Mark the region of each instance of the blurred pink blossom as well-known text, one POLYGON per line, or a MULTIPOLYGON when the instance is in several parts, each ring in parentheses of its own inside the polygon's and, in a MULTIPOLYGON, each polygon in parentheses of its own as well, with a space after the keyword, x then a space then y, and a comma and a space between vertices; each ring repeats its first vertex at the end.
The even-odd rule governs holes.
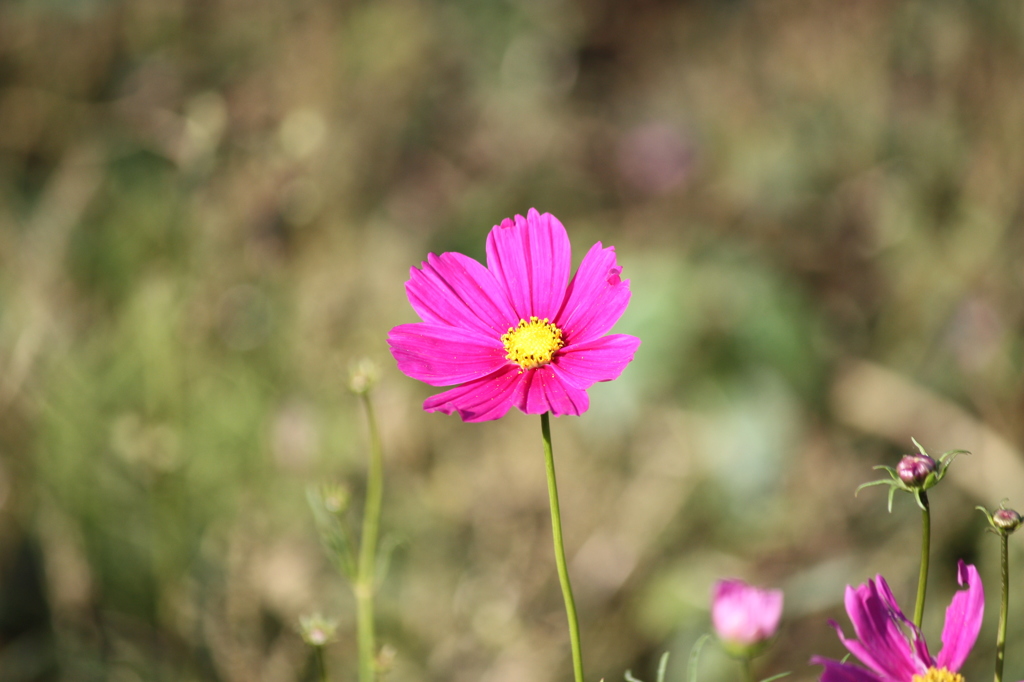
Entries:
POLYGON ((675 128, 663 123, 652 123, 633 128, 620 139, 617 157, 617 167, 620 175, 631 188, 648 195, 663 195, 684 184, 689 177, 694 166, 693 151, 687 140, 675 128))
POLYGON ((781 617, 783 604, 783 594, 781 590, 766 590, 754 587, 738 579, 719 580, 715 585, 713 593, 712 614, 712 623, 719 638, 727 645, 746 648, 760 643, 772 637, 776 631, 781 617))

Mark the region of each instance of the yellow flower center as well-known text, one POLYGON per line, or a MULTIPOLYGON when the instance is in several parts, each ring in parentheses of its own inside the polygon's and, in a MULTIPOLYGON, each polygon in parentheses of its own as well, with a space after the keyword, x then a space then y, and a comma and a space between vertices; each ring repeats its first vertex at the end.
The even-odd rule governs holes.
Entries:
POLYGON ((524 369, 533 369, 550 363, 555 352, 564 346, 561 330, 545 318, 531 317, 529 321, 521 319, 517 326, 509 328, 507 333, 502 335, 501 339, 507 351, 506 358, 524 369))
POLYGON ((945 668, 937 669, 933 667, 928 669, 924 675, 913 675, 912 682, 965 682, 964 677, 958 673, 952 672, 945 668))

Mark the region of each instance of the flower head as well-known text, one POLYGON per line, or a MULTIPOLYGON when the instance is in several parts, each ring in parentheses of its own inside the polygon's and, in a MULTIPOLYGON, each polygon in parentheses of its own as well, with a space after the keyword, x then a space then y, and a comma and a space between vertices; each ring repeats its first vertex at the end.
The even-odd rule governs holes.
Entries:
POLYGON ((1009 535, 1016 531, 1022 524, 1022 516, 1016 510, 1005 508, 1006 500, 1003 500, 1000 504, 999 508, 990 513, 985 507, 978 506, 977 509, 983 512, 986 516, 993 532, 1002 535, 1009 535))
POLYGON ((630 296, 629 281, 622 279, 614 249, 598 242, 588 252, 570 282, 571 252, 567 232, 555 216, 530 209, 526 217, 507 218, 492 229, 486 241, 487 266, 459 253, 430 254, 419 269, 413 267, 406 288, 409 301, 423 322, 399 325, 389 332, 388 343, 402 373, 433 386, 458 386, 427 399, 423 406, 426 411, 457 412, 464 421, 485 421, 501 418, 514 405, 527 414, 579 415, 590 407, 586 389, 596 382, 615 379, 630 362, 641 340, 624 334, 606 335, 627 307, 630 296))
POLYGON ((714 587, 712 601, 712 623, 716 633, 728 650, 734 653, 750 653, 750 650, 765 642, 774 635, 781 617, 783 604, 783 594, 781 590, 766 590, 755 587, 736 579, 718 581, 714 587))
POLYGON ((837 624, 832 623, 845 647, 863 663, 864 667, 820 657, 813 658, 812 663, 825 666, 820 682, 964 682, 959 671, 976 640, 981 627, 984 608, 984 590, 976 568, 961 561, 958 565, 958 580, 963 589, 956 594, 947 610, 942 636, 942 647, 937 656, 933 657, 921 632, 901 611, 884 579, 880 575, 857 588, 847 587, 845 605, 857 639, 847 639, 837 624))
POLYGON ((995 511, 992 516, 995 525, 999 528, 1011 532, 1019 527, 1021 523, 1021 515, 1014 510, 1001 508, 995 511))
POLYGON ((322 647, 334 639, 337 629, 337 622, 331 619, 325 618, 319 614, 300 617, 300 633, 304 641, 309 645, 315 647, 322 647))
POLYGON ((864 488, 881 485, 889 485, 888 508, 891 513, 894 494, 897 489, 912 493, 921 509, 925 511, 925 504, 922 498, 922 494, 940 482, 945 476, 949 467, 956 457, 961 454, 970 454, 965 450, 953 450, 945 452, 936 459, 931 457, 917 441, 911 438, 919 452, 902 457, 896 468, 883 465, 875 466, 874 469, 886 471, 889 477, 865 483, 857 487, 857 492, 864 488))
POLYGON ((930 456, 918 453, 903 456, 895 469, 900 480, 907 485, 913 487, 919 487, 924 484, 930 474, 936 471, 937 467, 937 462, 930 456))

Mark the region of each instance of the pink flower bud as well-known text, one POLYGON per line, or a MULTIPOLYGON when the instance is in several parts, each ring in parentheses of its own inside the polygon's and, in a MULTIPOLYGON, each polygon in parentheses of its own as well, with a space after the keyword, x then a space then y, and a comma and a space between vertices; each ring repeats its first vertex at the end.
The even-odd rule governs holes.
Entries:
POLYGON ((1018 528, 1021 524, 1022 518, 1020 514, 1014 510, 1010 509, 1001 508, 992 513, 993 524, 998 528, 1005 531, 1012 532, 1018 528))
POLYGON ((924 454, 908 454, 901 459, 896 468, 897 474, 902 482, 910 486, 920 486, 924 483, 928 476, 936 470, 937 466, 936 460, 924 454))
POLYGON ((718 581, 713 590, 712 623, 718 636, 729 649, 748 649, 769 639, 774 635, 781 617, 783 602, 783 594, 781 590, 764 590, 751 586, 740 580, 731 579, 718 581))

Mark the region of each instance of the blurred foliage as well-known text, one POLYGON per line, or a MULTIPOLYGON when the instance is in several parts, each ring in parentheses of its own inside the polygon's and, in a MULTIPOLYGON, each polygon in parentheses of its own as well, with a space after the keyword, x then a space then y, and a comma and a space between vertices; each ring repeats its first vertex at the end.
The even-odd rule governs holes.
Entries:
MULTIPOLYGON (((489 226, 535 205, 562 218, 580 256, 595 240, 615 245, 635 295, 618 329, 645 341, 621 380, 593 388, 590 413, 554 425, 565 521, 590 676, 652 678, 662 650, 674 651, 666 679, 683 680, 686 652, 708 626, 710 584, 726 574, 786 588, 785 631, 763 669, 815 680, 811 654, 841 655, 827 618, 841 619, 842 586, 884 572, 905 605, 913 599, 918 526, 912 502, 885 513, 884 496, 852 491, 918 440, 930 450, 970 449, 932 496, 936 555, 925 630, 935 639, 960 557, 977 562, 994 595, 998 552, 973 505, 1024 504, 1023 269, 1024 5, 983 0, 810 2, 747 0, 445 0, 11 0, 0 8, 0 680, 305 680, 315 673, 299 632, 300 617, 320 612, 339 625, 327 657, 336 680, 353 679, 355 654, 351 598, 320 547, 304 496, 309 485, 345 483, 359 502, 367 436, 344 375, 351 359, 370 354, 386 368, 376 393, 387 452, 384 527, 396 549, 380 600, 381 641, 395 648, 392 680, 554 680, 569 673, 568 647, 549 543, 540 443, 535 420, 518 414, 481 426, 419 412, 431 390, 395 372, 383 340, 390 326, 414 320, 401 284, 429 251, 458 250, 480 259, 489 226)), ((1007 680, 1024 677, 1024 621, 1011 619, 1007 680)), ((965 676, 988 674, 995 632, 989 622, 965 676)), ((736 671, 708 646, 699 679, 731 679, 736 671)))

